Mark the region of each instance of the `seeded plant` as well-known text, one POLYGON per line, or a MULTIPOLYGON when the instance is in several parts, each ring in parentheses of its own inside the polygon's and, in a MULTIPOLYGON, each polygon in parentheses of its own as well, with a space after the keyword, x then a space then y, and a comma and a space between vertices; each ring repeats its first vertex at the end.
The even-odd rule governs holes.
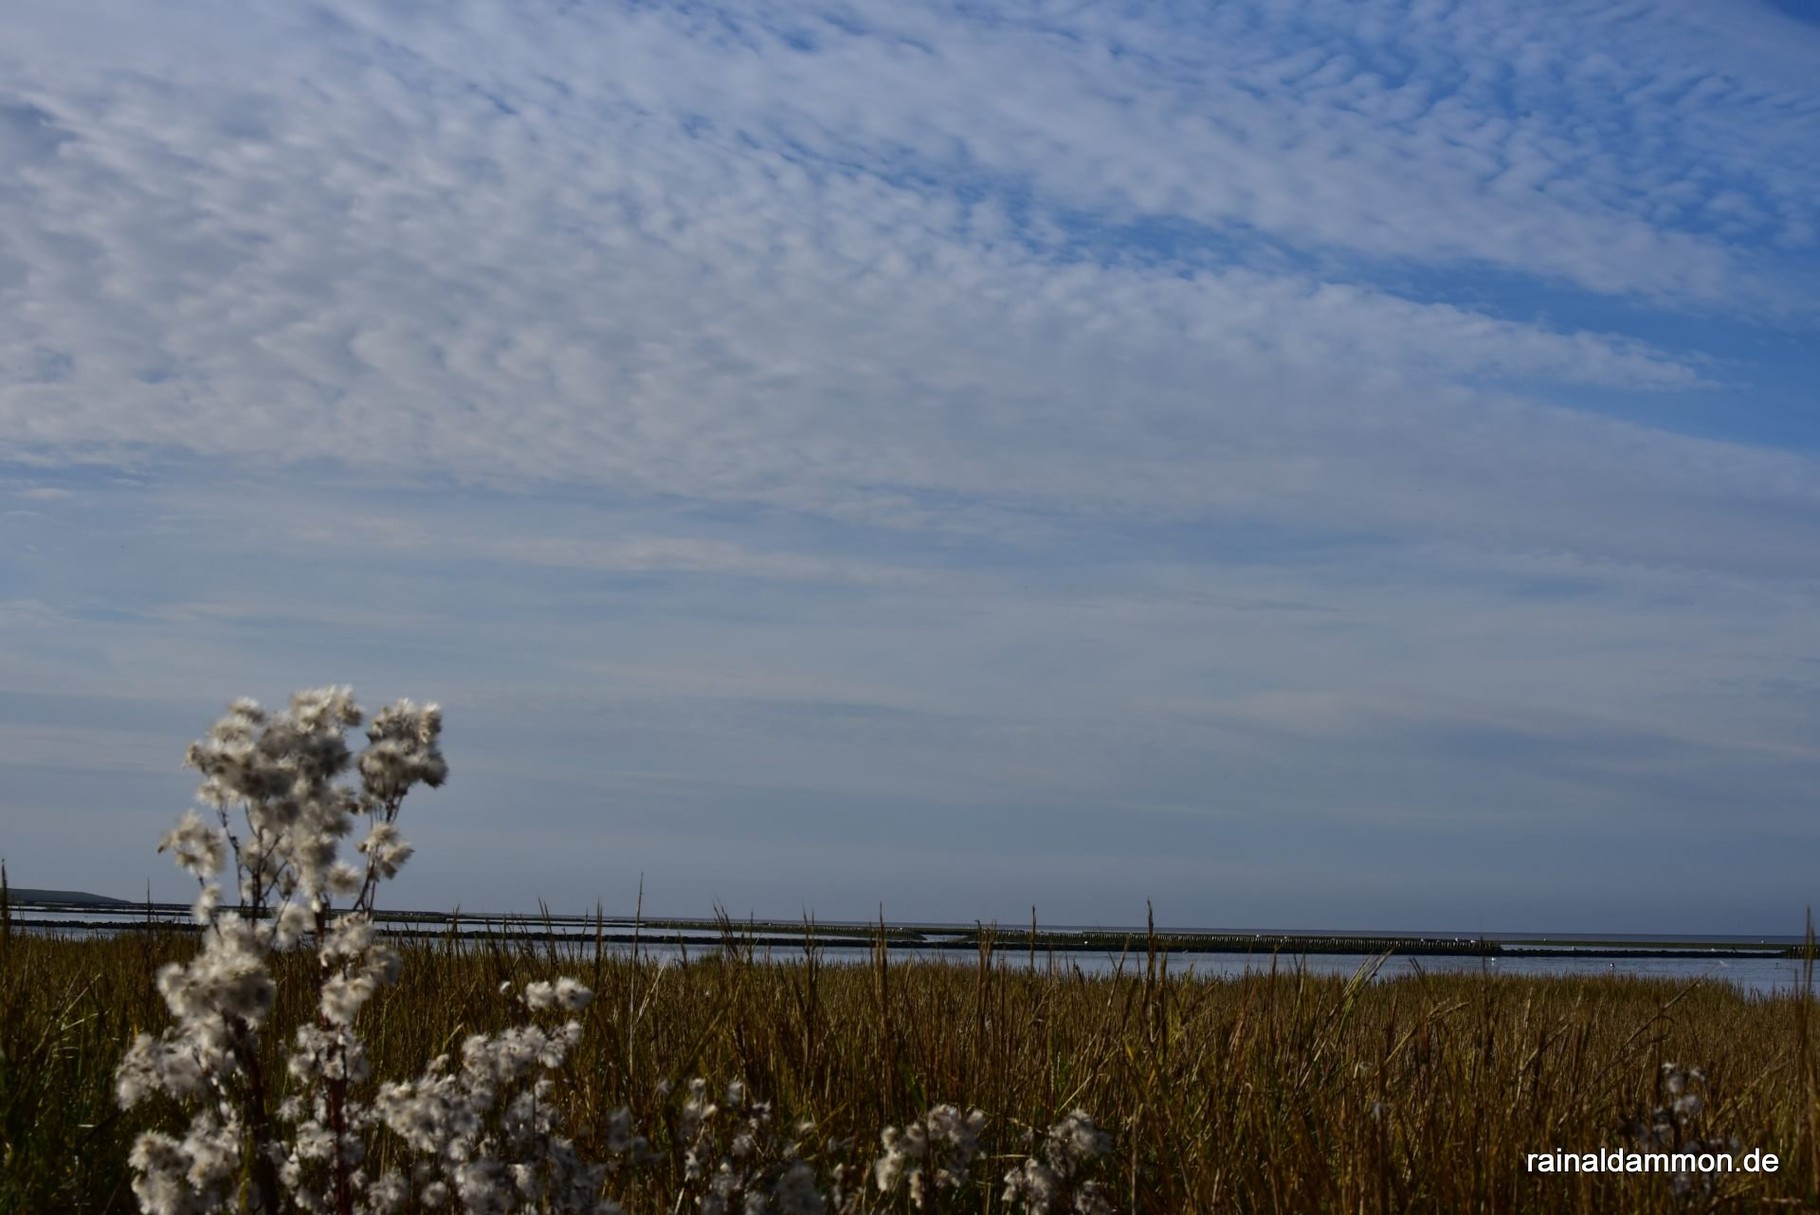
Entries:
POLYGON ((1707 1171, 1684 1169, 1671 1174, 1671 1192, 1686 1207, 1709 1204, 1718 1192, 1724 1175, 1721 1170, 1733 1167, 1744 1146, 1738 1135, 1725 1136, 1712 1126, 1707 1093, 1708 1079, 1704 1070, 1666 1061, 1659 1068, 1656 1104, 1647 1117, 1627 1120, 1624 1130, 1641 1152, 1662 1152, 1694 1158, 1725 1158, 1707 1171))
POLYGON ((921 1120, 903 1128, 887 1127, 881 1134, 883 1153, 876 1161, 873 1172, 877 1187, 887 1200, 901 1193, 911 1210, 922 1211, 930 1207, 937 1193, 962 1189, 968 1179, 969 1168, 977 1151, 985 1114, 977 1108, 965 1115, 954 1105, 938 1105, 921 1120))
MULTIPOLYGON (((204 776, 198 795, 210 816, 189 810, 160 843, 199 884, 192 914, 202 930, 200 951, 155 973, 171 1021, 159 1034, 137 1034, 114 1073, 118 1102, 127 1111, 161 1095, 188 1115, 182 1134, 143 1130, 131 1148, 132 1190, 147 1215, 191 1215, 228 1210, 344 1215, 426 1210, 620 1213, 604 1192, 610 1174, 652 1171, 661 1161, 624 1106, 610 1113, 604 1160, 586 1160, 565 1132, 558 1087, 594 993, 572 976, 499 983, 497 995, 521 1005, 530 1022, 463 1038, 458 1058, 438 1054, 416 1079, 373 1084, 373 1068, 357 1025, 366 1006, 401 975, 400 956, 375 935, 376 890, 412 855, 396 824, 404 798, 418 784, 439 786, 446 776, 439 709, 401 701, 374 716, 357 757, 343 738, 364 716, 345 687, 297 693, 288 710, 273 715, 241 699, 185 757, 204 776), (262 1036, 277 1002, 279 961, 303 952, 312 1014, 296 1027, 282 1077, 273 1072, 262 1036), (358 865, 341 860, 340 847, 364 818, 358 865), (237 906, 223 905, 223 869, 236 881, 237 906)), ((910 1126, 882 1131, 882 1153, 859 1175, 877 1186, 843 1187, 852 1165, 834 1161, 827 1190, 802 1145, 811 1121, 782 1131, 771 1106, 735 1078, 716 1102, 698 1077, 683 1087, 665 1118, 682 1173, 673 1207, 710 1215, 829 1215, 878 1215, 899 1209, 938 1211, 937 1198, 967 1192, 985 1113, 940 1104, 910 1126)), ((1103 1215, 1112 1209, 1082 1168, 1111 1144, 1078 1110, 1047 1133, 1038 1152, 1005 1175, 1004 1200, 1012 1210, 1103 1215)))
MULTIPOLYGON (((605 1167, 582 1162, 561 1132, 552 1079, 582 1031, 578 1020, 547 1026, 534 1023, 464 1040, 459 1067, 438 1056, 419 1080, 385 1084, 369 1101, 370 1064, 354 1023, 369 1000, 399 976, 399 956, 375 936, 372 913, 377 890, 412 854, 396 825, 404 798, 417 784, 439 786, 448 772, 439 748, 440 710, 401 701, 373 716, 366 747, 355 757, 343 736, 364 719, 348 688, 297 693, 288 710, 270 716, 252 700, 237 700, 205 739, 190 746, 185 763, 205 775, 198 795, 214 821, 191 809, 159 845, 199 881, 193 915, 203 927, 202 950, 190 961, 160 968, 156 981, 173 1020, 160 1035, 138 1034, 117 1070, 117 1094, 123 1108, 163 1093, 191 1115, 184 1135, 142 1132, 132 1149, 133 1191, 149 1215, 185 1215, 240 1207, 267 1214, 290 1208, 318 1215, 395 1211, 411 1197, 432 1208, 455 1202, 467 1210, 612 1211, 599 1197, 605 1167), (268 1072, 259 1037, 276 998, 272 958, 302 945, 311 949, 314 1018, 297 1027, 282 1080, 268 1072), (411 1171, 372 1172, 368 1158, 382 1128, 398 1136, 417 1158, 411 1171), (359 865, 340 859, 340 845, 364 818, 359 865), (224 908, 220 877, 225 864, 237 883, 238 907, 224 908)), ((592 993, 567 977, 526 987, 521 1002, 533 1014, 578 1012, 592 993)))
POLYGON ((1005 1175, 1004 1201, 1040 1215, 1112 1215, 1114 1210, 1106 1182, 1093 1176, 1097 1163, 1110 1155, 1113 1147, 1112 1137, 1097 1128, 1085 1110, 1076 1109, 1041 1137, 1036 1151, 1005 1175))

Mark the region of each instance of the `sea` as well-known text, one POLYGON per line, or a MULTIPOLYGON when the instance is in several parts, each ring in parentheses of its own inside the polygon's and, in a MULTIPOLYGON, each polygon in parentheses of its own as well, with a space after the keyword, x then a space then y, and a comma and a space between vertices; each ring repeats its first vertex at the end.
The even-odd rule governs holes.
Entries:
MULTIPOLYGON (((1814 977, 1801 955, 1802 935, 1652 935, 1264 930, 1256 932, 1172 928, 1158 931, 1177 941, 1198 936, 1219 939, 1220 949, 1175 948, 1157 957, 1169 974, 1224 977, 1275 972, 1348 977, 1364 972, 1375 982, 1449 974, 1571 977, 1625 975, 1685 984, 1721 983, 1752 997, 1779 998, 1798 994, 1814 977), (1363 942, 1423 941, 1422 952, 1362 952, 1363 942), (1334 950, 1272 946, 1285 940, 1328 943, 1334 950), (1433 942, 1450 942, 1459 952, 1433 952, 1433 942)), ((400 935, 473 942, 489 935, 530 933, 553 939, 557 948, 591 953, 595 946, 617 953, 681 962, 715 952, 725 946, 728 930, 757 959, 799 961, 810 947, 825 965, 873 963, 875 923, 818 923, 811 938, 800 924, 688 921, 546 915, 391 912, 382 915, 382 929, 400 935)), ((1143 972, 1145 929, 1124 926, 1042 925, 1033 943, 1022 928, 1000 929, 992 956, 995 965, 1094 975, 1143 972), (1088 947, 1082 942, 1125 936, 1131 944, 1119 949, 1088 947)), ((182 904, 83 905, 14 902, 9 911, 13 930, 80 937, 140 930, 149 923, 174 926, 188 923, 188 908, 182 904)), ((974 924, 886 924, 890 961, 931 960, 966 966, 979 965, 974 924)))

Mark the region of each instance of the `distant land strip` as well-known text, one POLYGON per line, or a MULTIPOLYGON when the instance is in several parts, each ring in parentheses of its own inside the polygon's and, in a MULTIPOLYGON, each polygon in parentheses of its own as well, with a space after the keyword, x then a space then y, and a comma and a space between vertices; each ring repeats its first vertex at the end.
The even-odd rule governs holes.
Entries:
POLYGON ((75 891, 10 887, 7 893, 13 904, 33 904, 119 907, 124 908, 144 905, 108 896, 75 891))

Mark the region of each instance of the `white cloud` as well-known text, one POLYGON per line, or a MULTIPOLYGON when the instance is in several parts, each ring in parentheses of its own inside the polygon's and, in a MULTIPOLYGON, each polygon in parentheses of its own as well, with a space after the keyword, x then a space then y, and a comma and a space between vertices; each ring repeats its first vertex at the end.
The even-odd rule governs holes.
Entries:
POLYGON ((463 526, 437 526, 412 519, 366 517, 332 523, 320 518, 292 531, 292 539, 331 552, 346 545, 350 535, 358 534, 364 551, 426 556, 438 563, 483 561, 608 572, 671 571, 739 575, 785 581, 842 582, 899 585, 928 580, 918 571, 865 562, 833 560, 799 553, 757 551, 735 543, 696 537, 617 537, 609 539, 578 536, 477 535, 463 526))
MULTIPOLYGON (((67 357, 69 375, 0 389, 0 426, 14 444, 72 450, 124 441, 239 458, 340 460, 389 470, 507 481, 550 479, 919 526, 985 509, 1122 508, 1176 515, 1225 510, 1373 527, 1521 517, 1510 462, 1539 456, 1562 484, 1555 505, 1583 522, 1591 495, 1646 500, 1663 467, 1693 468, 1700 493, 1752 497, 1806 480, 1806 465, 1499 402, 1473 386, 1517 379, 1640 391, 1697 387, 1704 370, 1633 339, 1520 324, 1294 273, 1067 261, 987 234, 986 220, 945 192, 743 146, 731 132, 682 137, 680 104, 649 114, 614 109, 577 75, 572 96, 525 69, 521 79, 551 95, 505 116, 464 77, 346 34, 339 52, 254 82, 216 79, 184 59, 185 89, 109 72, 78 89, 68 62, 21 66, 36 105, 70 133, 24 172, 10 230, 33 285, 9 341, 67 357)), ((728 54, 666 35, 655 18, 627 17, 630 43, 668 36, 677 55, 728 54)), ((1544 521, 1518 542, 1571 542, 1560 521, 1544 521)))

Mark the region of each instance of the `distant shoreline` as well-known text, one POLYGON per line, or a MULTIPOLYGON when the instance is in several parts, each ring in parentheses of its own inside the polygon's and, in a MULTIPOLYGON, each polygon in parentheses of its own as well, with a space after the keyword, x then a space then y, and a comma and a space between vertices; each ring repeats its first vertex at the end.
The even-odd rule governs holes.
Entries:
MULTIPOLYGON (((882 943, 890 951, 977 952, 988 945, 995 953, 1087 953, 1143 957, 1148 954, 1327 955, 1431 957, 1657 959, 1802 958, 1803 945, 1745 938, 1715 939, 1610 937, 1602 939, 1567 935, 1497 936, 1157 930, 1134 928, 1075 929, 914 924, 650 918, 393 911, 375 917, 389 936, 402 940, 481 939, 496 934, 534 942, 576 941, 614 946, 697 947, 707 950, 728 942, 741 949, 872 949, 882 943)), ((195 931, 185 903, 141 903, 73 892, 18 889, 11 891, 11 927, 38 931, 113 932, 156 930, 195 931), (66 913, 86 910, 113 913, 105 920, 66 913)))
POLYGON ((8 898, 14 904, 39 904, 123 907, 144 906, 128 900, 76 891, 27 888, 8 886, 8 898))

